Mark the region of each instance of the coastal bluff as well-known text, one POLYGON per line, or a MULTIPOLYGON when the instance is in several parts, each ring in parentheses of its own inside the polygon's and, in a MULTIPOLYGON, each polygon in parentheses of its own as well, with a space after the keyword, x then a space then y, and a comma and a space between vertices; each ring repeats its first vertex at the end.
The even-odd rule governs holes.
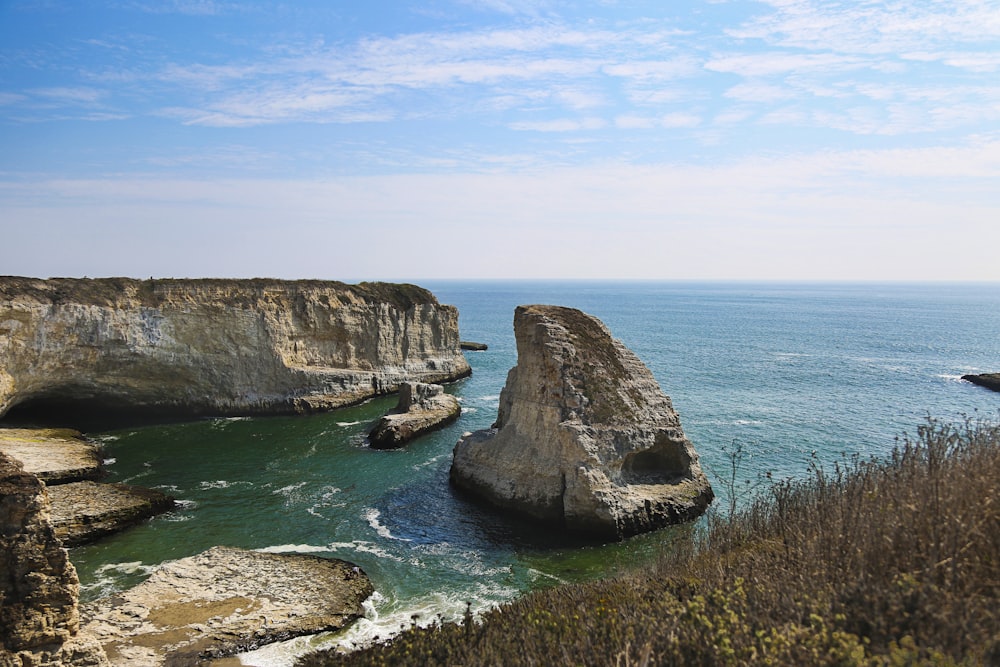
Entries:
POLYGON ((181 417, 304 413, 337 408, 395 391, 404 380, 437 383, 456 380, 471 373, 460 348, 457 308, 440 304, 431 292, 413 285, 382 283, 345 284, 333 281, 256 279, 95 279, 0 277, 0 418, 14 410, 36 415, 108 414, 181 417))
POLYGON ((534 305, 517 307, 514 319, 517 359, 501 393, 497 420, 492 428, 465 434, 453 450, 452 484, 495 505, 572 531, 609 539, 620 539, 690 519, 704 512, 714 496, 693 446, 684 434, 677 414, 647 367, 596 318, 570 307, 534 305))

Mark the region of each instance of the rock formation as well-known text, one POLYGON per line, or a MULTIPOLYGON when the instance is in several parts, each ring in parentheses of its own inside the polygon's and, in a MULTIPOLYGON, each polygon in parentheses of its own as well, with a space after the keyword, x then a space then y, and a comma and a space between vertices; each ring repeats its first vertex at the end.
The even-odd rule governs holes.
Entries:
POLYGON ((996 391, 1000 391, 1000 373, 991 373, 987 374, 973 374, 963 375, 962 379, 983 387, 996 391))
POLYGON ((97 445, 84 439, 80 432, 70 429, 22 429, 0 428, 0 452, 20 462, 24 469, 50 485, 99 478, 102 460, 97 445))
POLYGON ((398 404, 394 410, 380 419, 369 435, 369 442, 374 449, 398 448, 413 439, 455 421, 461 414, 460 402, 453 396, 445 393, 441 385, 418 383, 403 383, 400 387, 398 404))
POLYGON ((374 590, 365 572, 348 562, 305 555, 264 553, 216 546, 201 554, 163 564, 144 582, 126 592, 85 606, 82 612, 86 620, 82 631, 98 639, 114 664, 145 665, 203 664, 210 660, 297 636, 339 629, 363 614, 362 603, 374 590))
POLYGON ((109 484, 90 481, 82 481, 47 487, 52 507, 52 524, 57 537, 68 547, 81 545, 119 531, 143 520, 172 509, 176 505, 173 498, 157 490, 122 484, 109 484))
POLYGON ((78 578, 65 550, 56 537, 49 518, 50 508, 45 486, 36 476, 25 472, 19 463, 0 453, 0 667, 18 667, 101 666, 109 663, 96 641, 79 635, 78 578))
POLYGON ((518 359, 502 391, 497 420, 493 428, 464 435, 454 450, 451 478, 454 484, 502 508, 513 509, 528 516, 607 539, 618 539, 693 518, 703 512, 714 497, 693 447, 683 432, 676 412, 650 372, 634 354, 613 337, 598 319, 571 308, 538 305, 517 307, 514 320, 518 359))
POLYGON ((99 447, 83 438, 80 432, 69 429, 20 429, 0 428, 0 451, 19 463, 26 472, 33 474, 46 483, 51 510, 51 522, 57 537, 65 546, 77 546, 121 530, 140 521, 173 508, 175 499, 159 491, 131 485, 99 483, 92 481, 102 473, 99 447))
POLYGON ((416 286, 378 283, 346 284, 326 281, 230 280, 37 279, 0 276, 0 418, 12 408, 50 414, 56 411, 150 413, 182 416, 292 413, 336 408, 395 390, 402 381, 444 382, 466 376, 471 370, 461 353, 456 308, 439 304, 431 293, 416 286))

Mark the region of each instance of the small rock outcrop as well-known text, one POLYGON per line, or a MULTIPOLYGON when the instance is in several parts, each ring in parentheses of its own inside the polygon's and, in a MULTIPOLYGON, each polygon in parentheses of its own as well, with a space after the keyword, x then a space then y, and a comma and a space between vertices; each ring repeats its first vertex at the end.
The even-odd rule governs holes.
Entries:
POLYGON ((159 491, 136 486, 94 482, 103 472, 99 446, 88 441, 77 431, 69 429, 22 429, 0 428, 0 451, 19 463, 25 471, 36 476, 46 484, 51 511, 50 519, 56 535, 65 546, 76 546, 98 539, 173 508, 176 503, 173 498, 159 491))
POLYGON ((0 428, 0 452, 20 462, 25 471, 35 475, 49 485, 99 478, 102 462, 98 446, 84 439, 80 432, 70 429, 24 429, 0 428))
POLYGON ((366 573, 348 562, 307 555, 266 553, 216 546, 200 554, 164 564, 144 582, 123 593, 85 605, 82 611, 85 621, 82 632, 99 640, 113 664, 154 666, 159 665, 198 664, 293 637, 340 629, 363 614, 362 602, 374 592, 366 573))
POLYGON ((996 391, 1000 391, 1000 373, 991 373, 987 374, 973 374, 963 375, 962 379, 983 387, 996 391))
POLYGON ((377 449, 397 448, 418 437, 455 421, 461 414, 460 402, 453 396, 445 393, 441 385, 418 383, 403 383, 400 387, 398 404, 394 410, 380 419, 369 435, 370 446, 377 449))
POLYGON ((460 350, 457 308, 439 304, 431 292, 413 285, 374 283, 351 285, 329 281, 231 280, 38 279, 0 276, 0 418, 13 409, 35 418, 58 414, 74 425, 89 414, 184 417, 293 413, 332 409, 395 391, 402 381, 445 382, 467 376, 471 370, 460 350))
POLYGON ((52 523, 57 537, 68 547, 81 545, 122 530, 143 520, 172 509, 175 505, 175 499, 159 491, 138 486, 81 481, 47 487, 52 507, 52 523))
POLYGON ((475 342, 469 341, 461 341, 460 346, 462 350, 475 351, 485 351, 488 349, 488 345, 484 343, 475 342))
POLYGON ((0 453, 0 667, 58 667, 65 666, 98 667, 108 665, 107 657, 95 641, 79 634, 78 577, 65 549, 56 537, 50 521, 49 501, 44 484, 34 475, 25 472, 19 463, 0 453))
POLYGON ((514 320, 518 359, 502 391, 497 420, 493 428, 464 435, 454 449, 451 477, 453 484, 497 506, 605 539, 618 539, 691 519, 704 512, 714 496, 694 449, 683 432, 676 412, 647 367, 594 317, 570 308, 537 305, 517 307, 514 320))

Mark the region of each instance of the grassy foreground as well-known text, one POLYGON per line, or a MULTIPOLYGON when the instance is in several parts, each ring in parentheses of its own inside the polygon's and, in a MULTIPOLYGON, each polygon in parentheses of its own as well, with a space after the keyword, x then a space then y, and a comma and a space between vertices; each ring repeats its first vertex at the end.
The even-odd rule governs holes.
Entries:
POLYGON ((887 461, 846 461, 830 471, 814 466, 805 481, 774 483, 743 511, 712 519, 703 536, 662 557, 655 567, 620 578, 541 591, 483 615, 481 622, 409 630, 388 643, 347 655, 319 653, 300 659, 300 667, 327 665, 738 665, 1000 665, 1000 425, 970 420, 955 426, 929 421, 914 439, 904 438, 887 461))

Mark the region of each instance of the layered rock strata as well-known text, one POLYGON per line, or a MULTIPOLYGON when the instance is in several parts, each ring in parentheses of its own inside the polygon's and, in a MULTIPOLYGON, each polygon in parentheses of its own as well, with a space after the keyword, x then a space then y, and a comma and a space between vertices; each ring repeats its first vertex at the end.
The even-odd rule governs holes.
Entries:
POLYGON ((89 481, 82 481, 47 487, 52 507, 52 523, 57 537, 67 546, 76 546, 96 540, 156 515, 171 510, 175 505, 175 499, 157 490, 122 484, 108 484, 89 481))
POLYGON ((207 661, 297 636, 339 629, 363 614, 362 603, 374 590, 365 572, 348 562, 305 555, 264 553, 217 546, 201 554, 164 564, 144 582, 124 593, 84 606, 84 632, 100 641, 113 664, 154 666, 158 665, 203 664, 207 661))
POLYGON ((444 388, 440 385, 419 383, 403 383, 400 387, 398 404, 394 410, 380 419, 369 435, 370 446, 377 449, 397 448, 422 435, 440 428, 457 420, 461 413, 461 407, 457 398, 444 392, 444 388))
POLYGON ((66 551, 56 537, 50 521, 50 505, 44 484, 35 476, 24 471, 19 463, 0 453, 0 667, 20 667, 103 666, 108 664, 107 658, 96 641, 79 635, 78 577, 66 551))
POLYGON ((0 417, 16 406, 23 410, 40 406, 88 412, 166 413, 182 416, 292 413, 336 408, 396 390, 402 381, 445 382, 465 376, 471 371, 460 350, 457 309, 439 303, 429 291, 411 285, 372 283, 353 285, 325 281, 229 280, 37 279, 0 276, 0 417))
POLYGON ((572 308, 534 305, 517 307, 514 320, 518 359, 502 391, 497 420, 493 428, 464 435, 454 449, 451 482, 497 506, 601 538, 618 539, 696 517, 706 509, 714 494, 699 464, 698 455, 683 432, 678 415, 646 366, 595 318, 572 308))
POLYGON ((159 491, 136 486, 95 482, 102 472, 100 450, 96 444, 89 442, 77 431, 69 429, 0 429, 0 451, 21 464, 26 472, 33 474, 46 483, 51 510, 51 521, 57 537, 67 546, 77 546, 111 534, 174 507, 174 499, 159 491))

